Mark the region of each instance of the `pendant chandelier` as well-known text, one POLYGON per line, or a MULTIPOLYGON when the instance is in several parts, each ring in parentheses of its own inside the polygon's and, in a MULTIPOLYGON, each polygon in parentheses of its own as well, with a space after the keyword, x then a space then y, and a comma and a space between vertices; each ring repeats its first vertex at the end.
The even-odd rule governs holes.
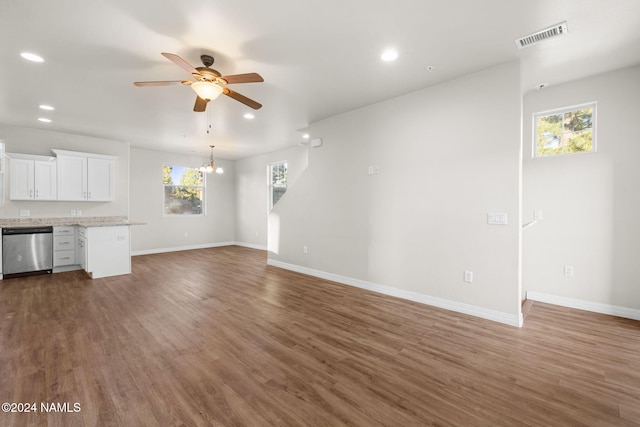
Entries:
POLYGON ((211 152, 210 155, 209 162, 208 164, 206 163, 202 165, 199 169, 201 172, 212 173, 215 171, 218 174, 222 174, 224 173, 223 168, 219 165, 216 166, 214 162, 213 155, 213 151, 214 145, 210 145, 211 152))

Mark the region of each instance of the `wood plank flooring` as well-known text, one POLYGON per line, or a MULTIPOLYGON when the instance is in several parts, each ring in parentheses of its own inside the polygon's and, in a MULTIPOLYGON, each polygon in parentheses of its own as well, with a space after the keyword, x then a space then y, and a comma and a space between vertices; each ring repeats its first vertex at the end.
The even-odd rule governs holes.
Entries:
POLYGON ((0 426, 403 426, 446 425, 465 426, 640 426, 640 322, 536 303, 530 307, 524 328, 520 329, 298 274, 266 265, 266 253, 238 246, 133 257, 133 275, 89 280, 81 271, 0 281, 0 402, 37 403, 36 413, 0 413, 0 426), (67 404, 61 412, 42 412, 41 402, 67 404), (75 402, 80 404, 79 412, 73 412, 75 402))

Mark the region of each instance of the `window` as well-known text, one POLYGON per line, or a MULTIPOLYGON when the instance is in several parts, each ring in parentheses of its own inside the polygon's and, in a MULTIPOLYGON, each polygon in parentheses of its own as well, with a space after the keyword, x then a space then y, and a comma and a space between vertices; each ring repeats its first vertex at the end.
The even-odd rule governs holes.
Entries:
POLYGON ((583 152, 595 152, 595 131, 596 103, 582 105, 534 114, 534 157, 541 157, 583 152))
POLYGON ((269 166, 269 175, 270 183, 269 187, 270 195, 270 209, 272 209, 286 191, 287 189, 287 161, 274 163, 269 166))
POLYGON ((204 178, 204 174, 196 168, 167 165, 163 165, 164 215, 202 215, 204 212, 204 191, 205 187, 204 178))

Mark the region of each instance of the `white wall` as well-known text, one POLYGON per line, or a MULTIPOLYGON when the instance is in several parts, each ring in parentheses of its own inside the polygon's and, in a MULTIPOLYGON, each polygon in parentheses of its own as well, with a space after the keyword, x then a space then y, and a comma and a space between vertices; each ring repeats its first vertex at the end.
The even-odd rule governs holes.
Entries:
MULTIPOLYGON (((251 247, 263 249, 267 249, 267 218, 269 211, 269 185, 268 164, 286 160, 288 169, 288 191, 293 187, 308 165, 308 154, 309 148, 305 145, 277 151, 240 160, 236 164, 236 210, 237 214, 235 236, 238 244, 251 247)), ((282 199, 288 197, 286 192, 282 199)))
POLYGON ((132 253, 139 254, 207 247, 233 243, 235 239, 235 187, 234 183, 235 161, 222 161, 225 173, 221 175, 215 173, 207 175, 205 200, 206 206, 206 216, 165 216, 163 212, 163 190, 162 181, 163 165, 168 164, 172 165, 198 167, 206 160, 199 156, 192 156, 134 148, 131 148, 131 197, 130 220, 145 222, 146 225, 132 227, 132 253))
POLYGON ((327 273, 335 279, 410 298, 434 303, 512 324, 520 323, 519 252, 519 176, 521 164, 521 105, 519 64, 514 62, 324 120, 310 125, 312 137, 323 137, 324 147, 310 151, 309 166, 298 182, 278 204, 269 217, 269 263, 321 274, 327 273), (507 212, 510 224, 504 226, 487 226, 487 212, 507 212), (470 284, 463 281, 464 270, 474 271, 474 282, 470 284), (368 165, 379 165, 379 175, 368 175, 368 165), (302 246, 308 246, 308 254, 303 253, 302 246))
POLYGON ((637 128, 640 115, 640 66, 552 87, 528 94, 524 99, 524 222, 532 219, 534 210, 543 210, 543 220, 523 233, 523 289, 529 292, 592 303, 640 309, 640 261, 640 226, 638 220, 640 209, 640 133, 637 128), (532 113, 584 103, 597 100, 597 152, 549 158, 532 159, 532 113), (564 265, 573 265, 575 277, 564 277, 564 265))
MULTIPOLYGON (((0 218, 18 218, 21 209, 29 209, 32 217, 69 217, 71 210, 81 209, 84 217, 91 216, 128 216, 129 210, 129 144, 124 142, 31 128, 0 124, 0 139, 5 139, 6 151, 10 153, 18 153, 53 156, 51 149, 60 149, 118 156, 115 165, 115 200, 111 202, 69 202, 47 201, 9 201, 8 167, 4 178, 4 185, 5 205, 0 207, 0 218)), ((8 160, 4 164, 8 166, 8 160)))

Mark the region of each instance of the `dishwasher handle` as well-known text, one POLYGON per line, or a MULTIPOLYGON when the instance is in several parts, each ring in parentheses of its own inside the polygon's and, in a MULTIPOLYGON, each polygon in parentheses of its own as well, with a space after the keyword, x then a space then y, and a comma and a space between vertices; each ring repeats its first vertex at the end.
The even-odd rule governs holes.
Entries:
POLYGON ((43 226, 41 227, 12 227, 2 228, 2 235, 11 235, 32 234, 42 234, 53 233, 53 226, 43 226))

